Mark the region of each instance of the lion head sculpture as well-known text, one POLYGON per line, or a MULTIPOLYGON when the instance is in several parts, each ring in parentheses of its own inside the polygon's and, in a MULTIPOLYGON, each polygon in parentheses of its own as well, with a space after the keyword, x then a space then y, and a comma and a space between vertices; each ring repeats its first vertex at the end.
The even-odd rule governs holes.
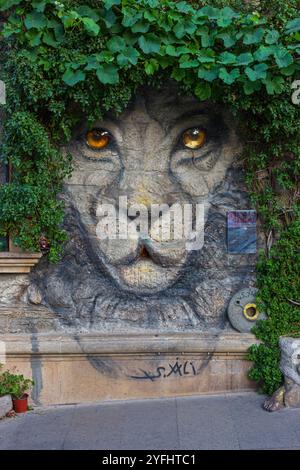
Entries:
POLYGON ((200 102, 192 96, 180 96, 172 85, 159 90, 145 88, 139 91, 126 110, 117 117, 108 113, 104 120, 88 127, 84 121, 74 133, 74 137, 67 150, 73 155, 74 167, 72 177, 66 182, 63 196, 67 209, 65 225, 69 235, 64 257, 58 265, 50 267, 44 259, 32 277, 32 282, 41 292, 42 303, 48 306, 68 325, 102 329, 125 324, 145 328, 224 327, 226 305, 233 292, 252 280, 255 260, 250 256, 228 255, 226 244, 226 211, 247 208, 248 204, 241 171, 237 158, 241 149, 233 120, 226 110, 210 102, 200 102), (179 240, 171 234, 170 239, 163 239, 161 228, 161 214, 170 215, 170 208, 197 204, 204 208, 204 245, 197 249, 186 249, 192 233, 186 233, 179 240), (110 207, 117 217, 116 222, 110 219, 114 226, 116 235, 112 237, 100 237, 104 214, 98 207, 110 207), (141 207, 150 210, 153 205, 159 208, 157 216, 149 218, 147 236, 139 235, 141 220, 141 207), (120 236, 120 219, 132 229, 133 236, 120 236), (119 203, 126 198, 127 210, 119 203))

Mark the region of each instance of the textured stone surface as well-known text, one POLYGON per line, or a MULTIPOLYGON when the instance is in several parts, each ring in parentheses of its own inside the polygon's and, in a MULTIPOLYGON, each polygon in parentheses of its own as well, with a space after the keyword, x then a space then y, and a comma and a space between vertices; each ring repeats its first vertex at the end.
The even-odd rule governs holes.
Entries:
POLYGON ((281 357, 280 368, 286 379, 290 379, 298 385, 300 386, 300 339, 291 338, 285 337, 281 337, 280 340, 281 357))
POLYGON ((0 419, 6 415, 12 408, 12 402, 11 397, 10 395, 6 395, 2 397, 0 397, 0 419))
POLYGON ((21 301, 22 297, 29 285, 29 280, 27 275, 5 274, 0 274, 0 305, 12 305, 16 302, 21 301))
POLYGON ((227 327, 226 310, 229 299, 240 288, 254 284, 255 255, 228 255, 226 241, 226 212, 231 209, 247 208, 249 204, 238 159, 241 147, 236 136, 234 123, 226 113, 208 103, 201 103, 190 97, 178 97, 174 90, 155 92, 148 90, 139 94, 136 99, 120 117, 111 119, 109 115, 103 122, 95 123, 94 127, 108 129, 114 138, 114 145, 100 152, 89 149, 84 142, 85 124, 78 131, 68 149, 74 156, 74 171, 71 179, 66 183, 64 197, 67 207, 66 228, 71 235, 64 258, 57 266, 49 266, 44 259, 31 277, 28 299, 47 307, 56 315, 63 329, 69 328, 103 330, 130 329, 164 329, 178 331, 193 329, 203 330, 227 327), (129 206, 139 202, 150 208, 150 204, 204 203, 206 216, 205 241, 203 249, 190 252, 186 251, 186 240, 163 242, 155 237, 155 222, 148 240, 99 240, 96 234, 97 221, 96 212, 98 203, 110 202, 118 209, 119 196, 127 196, 129 206), (178 142, 183 131, 192 126, 201 126, 207 130, 207 144, 201 149, 193 151, 182 148, 178 142), (139 257, 144 245, 147 251, 147 260, 139 257), (40 292, 37 296, 31 292, 40 292))
POLYGON ((286 378, 285 385, 284 403, 286 407, 300 407, 300 386, 292 381, 287 379, 286 378))

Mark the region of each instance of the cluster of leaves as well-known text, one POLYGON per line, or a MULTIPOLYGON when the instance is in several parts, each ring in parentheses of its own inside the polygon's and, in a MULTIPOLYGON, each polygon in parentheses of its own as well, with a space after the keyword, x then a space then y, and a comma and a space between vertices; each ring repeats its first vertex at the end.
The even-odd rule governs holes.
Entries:
MULTIPOLYGON (((85 44, 88 40, 92 45, 74 57, 69 55, 60 63, 59 70, 65 83, 71 87, 87 79, 88 75, 95 74, 102 85, 118 84, 123 71, 141 64, 146 74, 151 75, 168 68, 172 78, 179 81, 195 82, 195 95, 204 100, 210 98, 215 81, 231 85, 235 82, 242 84, 245 94, 251 94, 265 86, 269 94, 281 93, 284 82, 284 77, 292 75, 300 68, 297 60, 300 50, 300 18, 295 18, 278 28, 269 25, 266 17, 262 16, 257 12, 247 13, 239 13, 229 7, 217 8, 210 6, 195 8, 185 1, 174 2, 167 0, 140 0, 136 1, 106 0, 99 2, 91 2, 90 6, 77 1, 55 2, 48 0, 27 2, 14 0, 6 0, 2 10, 15 5, 16 9, 14 14, 10 16, 2 31, 2 37, 18 36, 18 43, 34 49, 36 61, 43 60, 44 48, 60 49, 66 47, 71 35, 85 44), (90 42, 89 38, 98 38, 90 42)), ((44 61, 43 65, 47 71, 54 66, 53 62, 44 61)))
POLYGON ((24 249, 38 250, 40 237, 47 237, 50 249, 50 260, 58 260, 65 234, 61 227, 64 212, 62 203, 57 197, 71 168, 70 158, 58 149, 71 138, 73 127, 84 117, 91 123, 100 118, 109 110, 119 113, 123 110, 139 86, 146 84, 157 86, 170 77, 180 85, 183 92, 193 93, 201 100, 211 99, 227 106, 237 117, 246 144, 245 163, 250 193, 266 228, 268 249, 261 257, 258 272, 260 296, 269 315, 268 320, 257 325, 256 334, 264 343, 251 349, 251 359, 255 362, 251 377, 264 383, 264 390, 271 393, 280 382, 278 340, 280 334, 297 334, 300 318, 298 302, 300 276, 298 255, 299 235, 300 107, 291 103, 291 84, 300 75, 300 19, 296 0, 285 3, 280 0, 266 1, 221 0, 185 1, 155 0, 30 0, 0 0, 3 22, 0 34, 1 76, 7 87, 6 119, 3 132, 2 158, 13 167, 11 183, 0 187, 0 236, 9 233, 17 237, 19 243, 24 249))

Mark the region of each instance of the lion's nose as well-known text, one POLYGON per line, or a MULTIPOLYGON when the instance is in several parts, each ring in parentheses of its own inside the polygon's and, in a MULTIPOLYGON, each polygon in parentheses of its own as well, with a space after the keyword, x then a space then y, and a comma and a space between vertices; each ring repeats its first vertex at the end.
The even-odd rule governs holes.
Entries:
POLYGON ((139 217, 139 214, 138 213, 134 215, 131 215, 127 214, 127 218, 131 221, 133 221, 139 217))

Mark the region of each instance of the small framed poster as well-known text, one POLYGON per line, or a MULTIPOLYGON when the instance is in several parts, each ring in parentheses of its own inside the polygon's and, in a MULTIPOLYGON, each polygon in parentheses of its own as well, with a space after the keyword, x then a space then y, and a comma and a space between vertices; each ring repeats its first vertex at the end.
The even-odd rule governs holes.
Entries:
POLYGON ((227 212, 227 239, 228 253, 233 254, 255 254, 257 251, 257 232, 256 225, 257 215, 255 210, 236 210, 227 212))

